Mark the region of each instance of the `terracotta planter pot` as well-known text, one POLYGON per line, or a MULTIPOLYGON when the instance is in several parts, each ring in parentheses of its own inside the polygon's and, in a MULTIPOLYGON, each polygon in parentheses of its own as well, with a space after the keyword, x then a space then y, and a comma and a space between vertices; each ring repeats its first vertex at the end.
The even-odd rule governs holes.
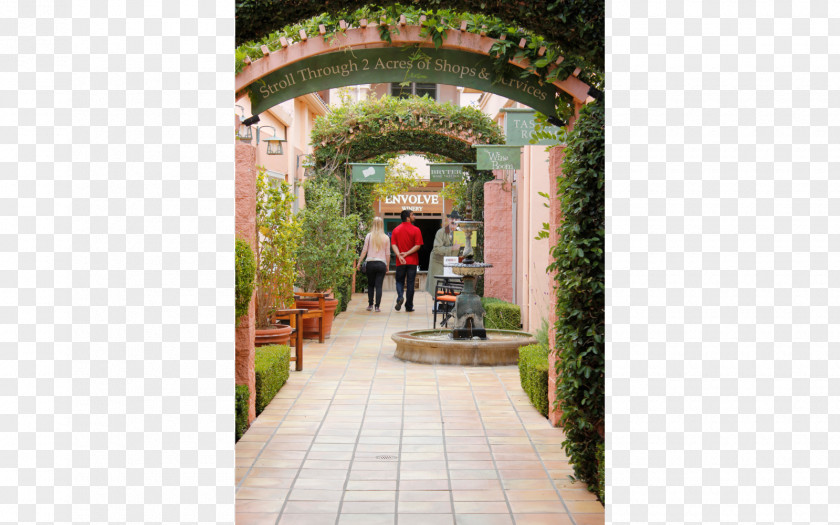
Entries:
POLYGON ((255 329, 255 347, 278 344, 283 345, 290 345, 290 336, 292 332, 291 326, 281 325, 279 327, 267 329, 255 329))
MULTIPOLYGON (((338 306, 338 300, 334 298, 325 299, 325 312, 323 320, 324 324, 325 337, 329 339, 334 316, 335 318, 335 311, 338 306)), ((303 337, 307 339, 318 339, 318 319, 303 319, 303 337)), ((319 308, 319 300, 307 300, 295 299, 295 308, 315 309, 319 308)))

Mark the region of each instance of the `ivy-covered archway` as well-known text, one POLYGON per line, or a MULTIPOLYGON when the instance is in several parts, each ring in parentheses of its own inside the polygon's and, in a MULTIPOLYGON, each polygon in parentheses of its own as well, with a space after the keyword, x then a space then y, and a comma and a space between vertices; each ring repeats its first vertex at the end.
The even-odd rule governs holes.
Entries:
MULTIPOLYGON (((605 5, 603 0, 535 0, 513 2, 509 0, 431 0, 424 2, 405 2, 414 6, 427 9, 446 9, 495 17, 513 26, 524 28, 553 42, 566 53, 583 57, 602 71, 604 64, 604 35, 605 5)), ((332 14, 344 14, 367 7, 383 6, 388 7, 401 4, 394 0, 342 0, 325 2, 321 0, 238 0, 236 4, 236 45, 260 38, 282 27, 292 25, 325 12, 332 14)))
POLYGON ((470 163, 475 162, 474 144, 504 144, 505 140, 502 129, 481 111, 472 107, 459 107, 450 103, 440 104, 428 98, 412 98, 404 99, 389 97, 369 99, 335 108, 327 116, 317 119, 311 136, 316 164, 319 168, 336 167, 340 164, 364 161, 389 152, 399 152, 426 153, 443 156, 455 162, 470 163))
MULTIPOLYGON (((603 99, 603 52, 593 53, 592 48, 603 48, 603 32, 592 29, 594 41, 583 47, 547 38, 524 24, 512 25, 488 11, 483 3, 475 11, 464 12, 446 9, 448 3, 437 3, 434 9, 423 9, 421 4, 403 5, 391 2, 384 4, 353 4, 344 9, 345 3, 320 5, 311 18, 294 20, 285 14, 280 20, 290 21, 287 25, 266 26, 266 33, 239 46, 236 51, 237 93, 249 92, 254 108, 281 102, 287 96, 297 96, 305 92, 369 82, 371 75, 381 77, 377 82, 394 82, 393 75, 424 77, 420 67, 400 66, 386 71, 373 69, 361 58, 358 63, 344 64, 339 53, 328 59, 322 54, 341 49, 354 57, 354 50, 363 49, 367 52, 384 45, 420 50, 432 46, 436 52, 444 50, 478 53, 474 60, 482 64, 466 76, 457 74, 443 83, 468 86, 472 83, 482 83, 476 88, 514 99, 540 111, 555 125, 566 125, 580 106, 593 98, 603 99), (345 66, 340 75, 325 73, 324 65, 332 67, 345 66), (490 57, 489 63, 482 60, 481 54, 490 57)), ((535 8, 534 15, 541 19, 551 19, 555 14, 565 22, 567 15, 562 9, 553 14, 549 13, 558 6, 547 5, 544 14, 535 8)), ((594 27, 603 27, 603 11, 586 22, 594 27)), ((240 6, 245 19, 255 14, 248 14, 243 2, 240 6)), ((246 31, 247 23, 238 21, 238 30, 246 31)), ((401 55, 396 62, 416 59, 401 55)), ((464 8, 469 2, 450 2, 464 8)), ((259 16, 271 17, 270 10, 259 16)))

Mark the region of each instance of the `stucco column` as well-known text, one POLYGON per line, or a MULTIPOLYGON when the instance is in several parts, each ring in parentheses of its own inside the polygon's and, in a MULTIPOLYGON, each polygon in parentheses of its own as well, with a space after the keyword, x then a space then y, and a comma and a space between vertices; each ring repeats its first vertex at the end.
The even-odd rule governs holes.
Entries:
POLYGON ((513 249, 512 244, 512 205, 511 184, 498 179, 484 183, 484 262, 492 264, 492 268, 487 269, 484 276, 484 296, 497 298, 513 303, 512 290, 513 283, 512 266, 513 249))
MULTIPOLYGON (((562 168, 565 146, 558 146, 550 150, 549 161, 550 196, 549 221, 550 228, 549 239, 549 246, 552 248, 557 245, 558 237, 557 230, 562 220, 562 216, 558 194, 558 178, 562 176, 562 168)), ((551 351, 549 355, 549 380, 548 388, 549 410, 548 416, 552 424, 556 426, 562 413, 560 409, 554 409, 556 397, 556 386, 557 382, 556 361, 555 323, 557 319, 556 310, 556 291, 552 286, 549 317, 549 344, 551 351)))
MULTIPOLYGON (((235 228, 237 236, 246 240, 251 244, 252 249, 256 249, 256 171, 255 167, 256 157, 256 148, 249 144, 237 141, 235 152, 235 185, 236 205, 235 228)), ((254 345, 255 329, 255 293, 250 304, 248 314, 242 317, 236 329, 236 350, 235 367, 236 375, 235 380, 236 384, 247 384, 250 392, 249 405, 249 423, 256 417, 255 408, 255 372, 254 367, 255 349, 254 345)))

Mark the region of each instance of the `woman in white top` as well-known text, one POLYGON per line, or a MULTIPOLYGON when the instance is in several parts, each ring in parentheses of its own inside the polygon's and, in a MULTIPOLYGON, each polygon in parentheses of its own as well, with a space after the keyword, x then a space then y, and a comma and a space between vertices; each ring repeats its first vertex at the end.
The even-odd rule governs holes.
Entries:
POLYGON ((380 307, 384 277, 390 263, 391 250, 389 237, 384 232, 383 221, 381 217, 374 217, 370 231, 366 236, 363 249, 358 260, 359 267, 367 254, 366 273, 368 281, 368 294, 369 304, 366 311, 371 311, 374 307, 374 290, 375 292, 375 311, 380 313, 380 307))

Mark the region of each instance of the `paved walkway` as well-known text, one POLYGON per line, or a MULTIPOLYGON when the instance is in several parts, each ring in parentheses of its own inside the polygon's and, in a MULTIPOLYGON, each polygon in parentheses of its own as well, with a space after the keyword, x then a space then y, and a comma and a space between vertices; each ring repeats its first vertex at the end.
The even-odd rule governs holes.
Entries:
POLYGON ((520 386, 517 367, 470 367, 422 365, 395 360, 391 332, 432 327, 430 295, 417 292, 414 313, 393 310, 396 292, 384 292, 382 313, 366 312, 367 295, 355 294, 347 312, 335 318, 331 337, 323 344, 306 340, 304 371, 291 373, 289 381, 236 445, 236 523, 241 524, 396 524, 401 525, 604 524, 604 508, 582 483, 570 481, 571 469, 560 444, 564 436, 532 407, 520 386))

